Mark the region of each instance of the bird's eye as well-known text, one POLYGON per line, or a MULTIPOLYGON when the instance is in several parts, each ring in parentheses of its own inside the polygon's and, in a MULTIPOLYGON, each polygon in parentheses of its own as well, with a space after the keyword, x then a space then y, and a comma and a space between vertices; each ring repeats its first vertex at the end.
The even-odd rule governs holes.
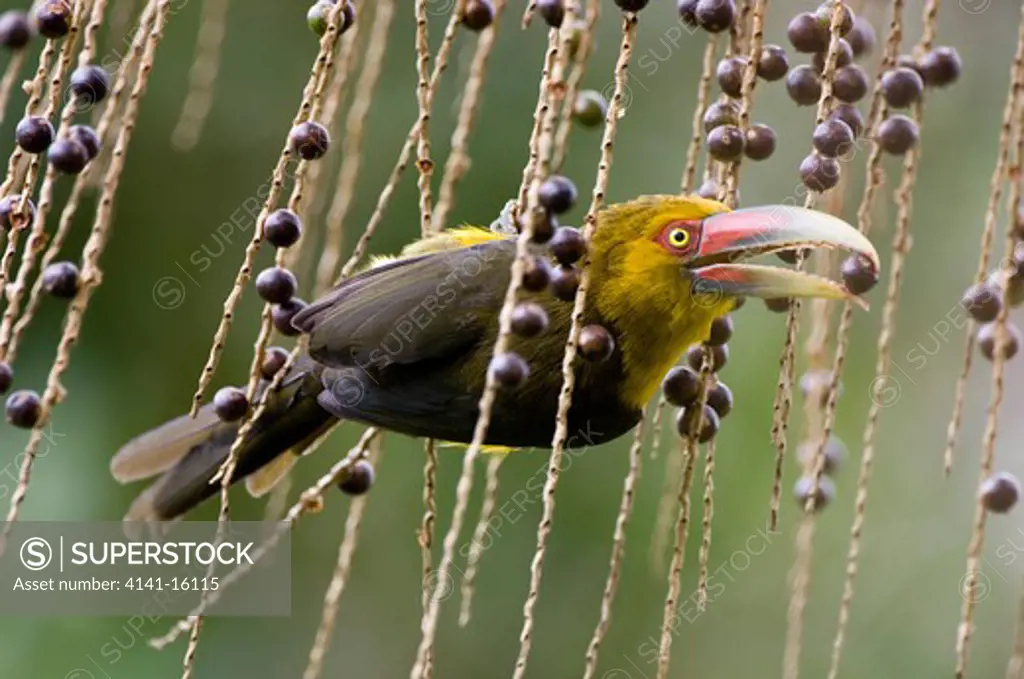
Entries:
POLYGON ((678 227, 670 230, 667 236, 668 243, 675 248, 685 248, 689 243, 691 238, 690 233, 687 229, 678 227))

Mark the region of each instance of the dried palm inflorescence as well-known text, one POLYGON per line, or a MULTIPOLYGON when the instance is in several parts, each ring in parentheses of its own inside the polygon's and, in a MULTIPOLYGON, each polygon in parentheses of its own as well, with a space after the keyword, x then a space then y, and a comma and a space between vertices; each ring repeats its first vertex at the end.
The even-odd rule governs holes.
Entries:
MULTIPOLYGON (((293 271, 309 260, 308 292, 315 295, 357 270, 404 171, 415 162, 422 234, 444 227, 455 204, 458 185, 469 169, 469 144, 507 0, 452 1, 436 55, 429 51, 428 0, 413 1, 417 115, 374 211, 342 265, 347 222, 363 153, 363 135, 393 23, 403 3, 317 0, 307 15, 320 46, 233 287, 192 404, 201 405, 263 242, 276 246, 275 266, 255 276, 264 305, 247 386, 218 392, 213 405, 222 418, 241 420, 239 435, 219 475, 221 528, 229 516, 228 491, 242 440, 303 348, 301 339, 292 352, 268 346, 273 333, 294 334, 286 321, 303 305, 293 271), (447 160, 441 168, 436 206, 430 130, 434 96, 459 32, 476 41, 447 160), (341 128, 343 157, 317 258, 301 225, 330 174, 322 159, 341 128), (365 53, 343 128, 339 123, 357 58, 365 53), (257 401, 261 379, 270 385, 257 401)), ((702 194, 737 206, 742 160, 767 160, 776 148, 774 131, 752 117, 757 85, 781 80, 797 106, 816 106, 813 149, 799 167, 803 204, 842 213, 856 138, 871 141, 856 225, 866 233, 882 180, 882 155, 903 156, 890 272, 878 341, 872 404, 865 424, 846 571, 829 677, 838 676, 855 583, 878 420, 883 406, 902 277, 910 245, 911 194, 919 161, 919 128, 925 92, 955 82, 961 65, 954 49, 934 46, 938 1, 925 3, 922 35, 912 55, 900 56, 905 2, 894 0, 874 85, 860 64, 871 52, 873 28, 858 12, 869 8, 833 0, 793 18, 786 31, 793 50, 812 55, 812 64, 791 67, 785 48, 764 42, 768 0, 679 0, 681 23, 708 35, 680 189, 693 193, 702 149, 706 149, 702 194), (855 105, 872 90, 867 122, 855 105), (720 38, 728 35, 724 57, 716 63, 720 38), (722 92, 710 101, 715 79, 722 92)), ((0 387, 10 388, 18 344, 44 293, 69 300, 66 319, 45 391, 15 390, 7 402, 7 420, 32 431, 6 519, 15 521, 24 501, 43 427, 65 394, 61 382, 92 293, 102 280, 98 262, 110 237, 111 212, 138 110, 171 9, 170 0, 149 0, 140 11, 129 54, 111 74, 95 65, 97 30, 105 23, 118 36, 135 7, 124 0, 44 0, 27 14, 13 10, 0 15, 0 44, 12 54, 0 79, 0 121, 37 33, 44 39, 0 193, 0 221, 4 239, 0 273, 7 301, 0 324, 0 387), (58 259, 83 193, 97 185, 101 195, 80 265, 58 259), (73 174, 75 182, 52 236, 47 233, 55 180, 73 174), (96 129, 75 119, 94 107, 98 112, 96 129), (59 106, 66 82, 71 96, 59 106)), ((479 456, 497 391, 507 385, 522 359, 508 351, 510 335, 545 321, 518 299, 531 242, 546 242, 550 216, 575 200, 575 186, 557 174, 565 159, 572 126, 603 127, 600 162, 584 227, 565 248, 574 250, 573 281, 563 292, 573 303, 573 323, 563 362, 563 383, 513 677, 524 677, 530 653, 544 560, 552 525, 578 353, 587 359, 608 349, 607 331, 581 323, 589 280, 586 252, 604 200, 640 12, 647 0, 616 0, 622 36, 610 93, 583 89, 602 1, 538 0, 527 3, 522 25, 545 24, 548 31, 526 164, 511 217, 518 230, 516 255, 473 441, 464 454, 453 513, 436 568, 433 559, 437 454, 433 440, 425 445, 424 512, 419 533, 423 572, 421 638, 411 677, 434 676, 434 641, 479 456)), ((962 301, 972 320, 945 456, 947 474, 960 427, 974 343, 993 365, 976 512, 967 557, 967 574, 977 575, 988 514, 1009 511, 1020 493, 1017 479, 995 470, 994 452, 1005 362, 1019 350, 1019 334, 1007 316, 1024 298, 1024 212, 1021 208, 1024 66, 1023 16, 982 237, 977 279, 962 301), (1005 260, 988 272, 1000 200, 1009 181, 1005 260)), ((727 317, 714 324, 711 336, 667 376, 651 422, 656 456, 666 403, 676 407, 677 447, 666 459, 668 472, 650 557, 662 566, 670 532, 674 536, 658 657, 658 679, 668 675, 701 444, 705 444, 697 602, 705 607, 714 502, 715 434, 732 408, 732 393, 718 375, 727 361, 733 322, 727 317)), ((816 515, 833 498, 832 475, 845 450, 833 431, 853 309, 844 303, 835 332, 829 303, 815 302, 805 349, 809 369, 800 380, 805 415, 796 496, 801 505, 782 671, 786 679, 798 677, 816 515)), ((304 677, 319 677, 355 551, 383 436, 370 427, 349 454, 302 494, 254 557, 261 558, 303 515, 318 510, 332 484, 354 496, 304 677)), ((184 150, 196 145, 212 101, 228 1, 204 0, 195 64, 173 143, 184 150)), ((597 624, 586 651, 584 677, 595 677, 621 574, 648 421, 645 414, 632 441, 597 624)), ((772 529, 778 527, 801 307, 793 300, 777 300, 768 307, 786 314, 786 332, 771 432, 777 459, 769 509, 772 529)), ((498 503, 500 456, 487 464, 487 482, 462 587, 461 625, 467 625, 489 519, 498 503)), ((152 645, 163 646, 188 632, 183 677, 191 676, 204 613, 219 593, 207 593, 193 612, 152 645)), ((976 600, 965 595, 956 646, 956 677, 965 676, 976 600)), ((854 258, 840 267, 849 290, 864 293, 877 282, 878 272, 854 258)), ((270 488, 286 476, 295 460, 291 457, 249 486, 270 488)), ((1024 665, 1023 624, 1009 671, 1014 677, 1024 665)), ((820 254, 811 264, 822 274, 835 267, 831 258, 820 254)), ((222 578, 224 588, 246 573, 244 567, 222 578)), ((803 267, 804 253, 786 255, 803 267)))

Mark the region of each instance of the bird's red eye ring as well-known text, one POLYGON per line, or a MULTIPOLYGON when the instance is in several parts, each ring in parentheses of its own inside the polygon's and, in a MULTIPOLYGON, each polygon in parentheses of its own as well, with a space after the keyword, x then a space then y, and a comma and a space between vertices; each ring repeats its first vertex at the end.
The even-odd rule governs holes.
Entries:
POLYGON ((685 254, 693 250, 696 246, 698 224, 686 221, 674 221, 666 225, 662 230, 658 240, 665 249, 674 254, 685 254))

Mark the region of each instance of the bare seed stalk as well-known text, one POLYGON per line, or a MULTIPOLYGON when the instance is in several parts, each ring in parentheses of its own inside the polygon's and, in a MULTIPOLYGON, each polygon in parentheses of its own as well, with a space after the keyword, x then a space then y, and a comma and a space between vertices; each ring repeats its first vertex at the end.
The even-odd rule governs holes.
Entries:
POLYGON ((634 497, 641 467, 644 435, 647 412, 646 407, 635 429, 633 441, 628 454, 629 466, 623 485, 623 490, 613 536, 613 545, 609 567, 609 571, 602 596, 599 621, 587 649, 584 679, 593 679, 596 672, 600 647, 611 621, 612 607, 618 588, 625 551, 626 531, 634 503, 634 497))
POLYGON ((4 119, 4 115, 10 96, 13 91, 13 86, 17 79, 21 69, 24 63, 26 54, 24 49, 13 54, 4 72, 2 79, 0 79, 0 125, 4 119))
POLYGON ((690 494, 693 482, 697 448, 696 442, 692 439, 680 439, 678 456, 684 460, 682 477, 677 496, 678 515, 675 526, 675 543, 669 573, 669 585, 666 597, 660 636, 657 679, 667 679, 671 656, 671 647, 673 635, 673 623, 681 587, 681 575, 685 561, 686 544, 689 530, 691 505, 690 494))
POLYGON ((172 145, 179 151, 189 151, 195 147, 200 137, 213 102, 214 86, 220 66, 222 45, 225 33, 229 0, 204 0, 196 51, 189 74, 189 88, 177 123, 171 137, 172 145))
POLYGON ((466 561, 467 567, 463 577, 461 589, 461 601, 459 619, 459 627, 465 627, 469 623, 472 610, 472 603, 475 592, 475 585, 479 570, 479 563, 484 551, 485 541, 489 527, 489 521, 493 515, 497 502, 499 483, 498 473, 505 456, 501 454, 492 454, 488 460, 484 498, 479 517, 470 545, 470 549, 466 561))
POLYGON ((691 136, 687 151, 686 163, 681 181, 681 191, 685 194, 693 193, 698 158, 702 147, 704 138, 703 125, 703 117, 709 97, 711 81, 715 72, 715 59, 717 48, 717 34, 711 34, 708 38, 703 56, 702 71, 698 85, 697 102, 693 115, 691 136))

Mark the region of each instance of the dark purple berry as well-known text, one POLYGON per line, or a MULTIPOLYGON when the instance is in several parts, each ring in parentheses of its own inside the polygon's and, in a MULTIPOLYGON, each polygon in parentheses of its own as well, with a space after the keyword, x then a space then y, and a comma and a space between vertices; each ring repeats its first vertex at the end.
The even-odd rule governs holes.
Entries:
POLYGON ((465 8, 465 12, 462 19, 465 26, 476 33, 482 31, 493 23, 495 15, 495 10, 493 5, 490 0, 469 0, 465 8))
POLYGON ((738 104, 728 100, 723 102, 716 102, 709 105, 704 114, 703 119, 704 132, 709 133, 716 128, 725 125, 738 125, 740 118, 740 112, 738 104))
MULTIPOLYGON (((825 30, 830 32, 831 28, 832 16, 835 5, 830 2, 824 2, 815 10, 814 15, 825 30)), ((853 12, 847 5, 842 5, 838 31, 840 36, 845 36, 853 29, 855 18, 853 12)))
POLYGON ((62 138, 53 143, 50 147, 48 153, 48 160, 55 170, 62 173, 75 175, 81 173, 89 162, 89 155, 87 149, 79 142, 69 138, 62 138))
POLYGON ((13 381, 14 376, 12 367, 5 361, 0 362, 0 393, 6 393, 9 389, 13 381))
POLYGON ((791 300, 788 298, 772 298, 763 300, 766 307, 769 311, 776 313, 787 313, 790 308, 791 300))
POLYGON ((847 103, 855 103, 859 101, 867 94, 869 86, 868 77, 862 68, 854 63, 837 70, 833 82, 833 92, 836 98, 847 103))
POLYGON ((563 0, 537 0, 536 11, 545 21, 551 28, 560 28, 563 22, 565 13, 565 8, 563 0))
POLYGON ((809 106, 817 104, 822 92, 822 86, 819 76, 810 65, 800 65, 790 70, 787 75, 786 80, 787 91, 791 99, 799 106, 809 106))
POLYGON ((529 367, 525 360, 517 354, 512 352, 507 352, 492 359, 490 369, 496 381, 504 387, 516 387, 523 383, 529 375, 529 367))
POLYGON ((916 71, 922 75, 922 71, 920 65, 914 56, 910 54, 902 54, 897 57, 896 63, 896 67, 905 68, 909 68, 916 71))
POLYGON ((787 55, 785 51, 781 46, 775 45, 768 45, 763 47, 757 65, 757 75, 766 81, 773 82, 781 79, 785 76, 789 69, 789 64, 787 55))
POLYGON ((281 347, 271 347, 266 350, 261 367, 261 376, 267 380, 272 380, 275 376, 285 365, 289 357, 289 352, 281 347))
POLYGON ((538 257, 532 257, 527 260, 523 275, 522 286, 525 290, 532 292, 540 292, 546 289, 550 283, 550 267, 546 259, 538 257))
POLYGON ((864 130, 864 119, 858 108, 852 104, 842 102, 836 104, 830 117, 840 120, 847 124, 850 128, 853 134, 854 138, 858 138, 864 130))
POLYGON ((307 306, 306 302, 297 297, 293 297, 287 301, 272 308, 272 318, 273 324, 279 333, 286 336, 296 336, 300 334, 300 331, 292 325, 292 320, 296 314, 307 306))
MULTIPOLYGON (((851 47, 845 39, 840 38, 837 51, 836 60, 836 68, 841 68, 851 64, 853 61, 853 52, 851 47)), ((824 72, 827 54, 827 51, 822 51, 814 54, 812 64, 817 72, 821 73, 824 72)))
POLYGON ((718 64, 716 74, 719 85, 723 93, 732 98, 739 98, 742 94, 742 86, 747 59, 743 57, 729 57, 721 60, 718 64))
POLYGON ((101 142, 97 133, 91 126, 83 124, 71 126, 68 130, 68 138, 79 143, 86 150, 87 158, 91 161, 98 155, 101 148, 101 142))
POLYGON ((682 408, 692 405, 696 400, 699 394, 700 386, 699 374, 691 368, 683 366, 678 366, 671 369, 662 382, 662 389, 666 402, 673 406, 682 408))
POLYGON ((575 298, 576 291, 579 285, 579 272, 575 266, 555 266, 550 273, 550 283, 552 291, 555 297, 566 302, 572 302, 575 298))
POLYGON ((79 106, 84 107, 90 107, 103 101, 110 92, 110 82, 109 75, 102 67, 95 65, 84 65, 76 69, 72 74, 70 80, 70 88, 79 106))
POLYGON ((828 49, 829 37, 828 25, 824 26, 812 13, 804 12, 795 16, 790 22, 787 29, 787 36, 796 51, 811 54, 828 49))
POLYGON ((297 214, 290 210, 284 209, 278 209, 267 216, 263 228, 264 236, 271 245, 281 248, 287 248, 294 244, 301 238, 302 226, 301 220, 297 214))
POLYGON ((714 386, 709 389, 707 396, 707 404, 722 418, 726 417, 732 410, 733 406, 733 396, 731 391, 724 382, 718 381, 714 386))
POLYGON ((813 191, 821 192, 831 189, 838 184, 840 173, 840 166, 836 159, 823 156, 817 153, 812 153, 805 157, 799 168, 800 177, 805 186, 813 191))
POLYGON ((630 12, 639 12, 647 6, 649 0, 615 0, 615 4, 623 11, 630 12))
POLYGON ((975 320, 981 323, 988 323, 995 321, 1002 307, 1001 292, 986 283, 972 285, 962 296, 961 304, 975 320))
POLYGON ((357 496, 362 495, 370 490, 375 480, 375 471, 373 465, 368 461, 364 459, 357 461, 347 470, 338 483, 338 488, 344 493, 351 496, 357 496))
POLYGON ((80 287, 80 274, 77 266, 68 260, 49 264, 41 274, 42 282, 42 289, 49 295, 62 299, 71 299, 75 297, 80 287))
POLYGON ((511 321, 511 328, 513 332, 522 337, 534 337, 542 333, 547 329, 549 321, 547 313, 541 305, 529 302, 517 304, 513 311, 511 321))
POLYGON ((1019 481, 1014 475, 1007 472, 998 472, 985 480, 982 485, 980 491, 983 505, 988 511, 1003 514, 1013 508, 1019 499, 1021 491, 1019 481))
POLYGON ((562 214, 572 209, 577 199, 577 191, 573 182, 566 177, 559 175, 552 175, 542 182, 539 188, 538 195, 539 204, 554 214, 562 214))
POLYGON ((877 136, 879 144, 882 150, 893 155, 903 155, 918 144, 919 134, 918 127, 915 121, 908 117, 900 114, 896 114, 889 117, 881 123, 878 129, 877 136))
POLYGON ((827 157, 838 157, 845 156, 852 147, 854 136, 853 132, 847 124, 838 118, 828 118, 815 128, 812 138, 813 145, 820 154, 827 157))
POLYGON ((37 426, 42 414, 42 404, 39 396, 36 392, 29 390, 20 390, 12 393, 6 400, 5 411, 7 421, 16 427, 29 429, 37 426))
POLYGON ((747 130, 744 151, 745 155, 752 160, 759 161, 767 159, 774 153, 776 146, 776 136, 774 130, 769 126, 762 124, 754 124, 747 130))
POLYGON ((18 145, 26 152, 32 154, 37 154, 45 152, 53 142, 55 134, 53 126, 44 116, 30 116, 21 120, 15 128, 15 138, 18 145))
POLYGON ((708 135, 707 140, 708 153, 715 159, 724 162, 731 162, 737 160, 743 155, 745 138, 739 127, 732 125, 725 125, 714 128, 708 135))
POLYGON ((899 67, 885 72, 881 79, 881 91, 888 105, 894 108, 905 108, 920 100, 923 94, 924 82, 918 72, 909 68, 899 67))
POLYGON ((876 40, 875 32, 870 22, 861 16, 857 16, 854 20, 852 28, 845 38, 849 43, 853 53, 854 58, 858 58, 869 55, 873 51, 876 40))
POLYGON ((734 329, 732 320, 730 316, 726 315, 714 319, 711 324, 708 338, 705 341, 706 344, 714 346, 726 344, 732 338, 734 329))
POLYGON ((729 355, 728 344, 717 345, 693 346, 687 353, 687 361, 689 366, 694 370, 699 372, 702 366, 705 348, 710 350, 711 358, 711 372, 717 373, 726 365, 729 355))
POLYGON ((34 17, 37 33, 49 39, 57 39, 62 38, 68 34, 70 30, 72 18, 71 4, 66 0, 45 0, 36 8, 34 17))
POLYGON ((691 27, 699 27, 696 15, 696 7, 699 0, 677 0, 677 9, 684 24, 691 27))
POLYGON ((584 359, 591 362, 601 362, 610 359, 615 349, 615 340, 609 331, 601 325, 592 324, 582 327, 579 337, 579 352, 584 359))
POLYGON ((16 216, 15 213, 20 205, 21 201, 21 195, 15 194, 0 199, 0 229, 8 231, 15 227, 19 228, 24 228, 30 225, 34 219, 35 215, 35 205, 31 199, 26 200, 25 215, 16 216))
POLYGON ((720 419, 718 413, 706 404, 703 409, 703 416, 700 423, 696 422, 700 410, 693 406, 681 409, 676 417, 677 432, 681 437, 686 438, 699 426, 696 437, 698 442, 705 443, 713 438, 717 433, 720 427, 720 419))
POLYGON ((220 419, 226 422, 232 422, 240 420, 245 416, 249 409, 249 403, 245 392, 241 389, 234 387, 224 387, 217 391, 214 397, 213 404, 214 411, 220 419))
MULTIPOLYGON (((997 336, 997 323, 989 323, 980 326, 977 336, 980 351, 985 358, 990 361, 994 361, 997 336)), ((1007 321, 1004 342, 1002 346, 1002 354, 1005 360, 1010 360, 1016 355, 1020 346, 1020 332, 1012 322, 1007 321)))
POLYGON ((283 304, 295 296, 297 289, 297 280, 292 272, 284 268, 276 266, 262 270, 256 278, 255 286, 258 294, 265 301, 271 304, 283 304))
POLYGON ((573 264, 582 258, 586 253, 586 244, 582 234, 579 230, 572 227, 563 226, 558 228, 548 244, 549 250, 559 263, 566 266, 573 264))
POLYGON ((919 68, 925 84, 931 87, 944 87, 953 83, 959 78, 962 68, 962 63, 959 55, 953 47, 941 46, 933 49, 922 57, 919 68))
POLYGON ((733 0, 699 0, 694 11, 697 21, 701 28, 711 33, 718 33, 731 27, 735 19, 736 9, 733 0))
MULTIPOLYGON (((835 493, 835 486, 832 480, 826 476, 822 476, 818 481, 818 490, 813 501, 811 511, 817 511, 823 509, 834 499, 835 493)), ((794 488, 794 496, 802 509, 806 507, 814 486, 814 478, 807 476, 803 476, 797 481, 794 488)))
POLYGON ((879 273, 874 264, 867 259, 858 255, 851 255, 844 260, 841 266, 841 274, 848 291, 855 295, 861 295, 871 290, 878 283, 879 273))
POLYGON ((305 121, 295 126, 289 133, 289 142, 291 150, 305 160, 309 161, 318 159, 324 156, 330 147, 330 137, 328 131, 323 125, 314 121, 305 121))
POLYGON ((534 208, 533 214, 531 240, 533 243, 542 244, 549 242, 552 238, 559 227, 558 220, 550 211, 539 205, 534 208))
POLYGON ((10 10, 0 14, 0 46, 13 50, 25 47, 29 42, 32 36, 32 30, 26 13, 18 10, 10 10))

